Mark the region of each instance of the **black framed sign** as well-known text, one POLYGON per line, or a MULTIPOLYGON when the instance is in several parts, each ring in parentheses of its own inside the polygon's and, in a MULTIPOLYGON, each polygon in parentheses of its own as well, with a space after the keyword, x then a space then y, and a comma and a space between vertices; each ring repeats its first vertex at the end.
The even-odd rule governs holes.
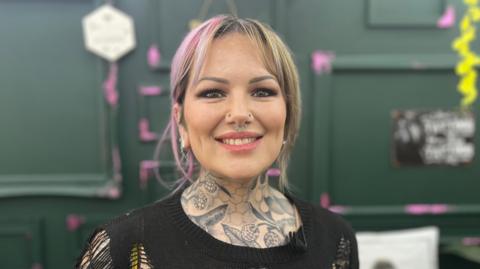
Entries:
POLYGON ((393 128, 393 160, 394 164, 399 166, 408 165, 440 165, 455 166, 468 164, 472 162, 474 157, 475 151, 474 143, 475 123, 474 115, 470 112, 450 110, 442 110, 395 110, 392 112, 393 128))

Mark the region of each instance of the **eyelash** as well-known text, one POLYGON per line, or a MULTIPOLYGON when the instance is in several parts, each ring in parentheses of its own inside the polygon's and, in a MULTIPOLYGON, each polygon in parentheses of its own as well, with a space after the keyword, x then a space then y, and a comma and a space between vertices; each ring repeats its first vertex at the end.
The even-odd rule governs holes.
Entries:
MULTIPOLYGON (((207 99, 220 98, 225 97, 225 93, 223 90, 217 89, 206 89, 198 94, 197 97, 202 98, 209 98, 207 99)), ((277 92, 274 90, 266 88, 257 88, 252 91, 252 96, 262 98, 268 97, 272 97, 277 95, 277 92), (261 92, 265 93, 261 95, 262 96, 256 95, 261 92)))

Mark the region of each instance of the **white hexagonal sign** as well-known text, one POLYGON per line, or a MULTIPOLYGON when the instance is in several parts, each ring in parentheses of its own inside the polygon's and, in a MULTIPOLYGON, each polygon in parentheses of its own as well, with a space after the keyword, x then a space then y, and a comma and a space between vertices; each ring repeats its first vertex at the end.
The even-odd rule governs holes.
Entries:
POLYGON ((136 47, 134 26, 132 18, 128 15, 108 4, 106 4, 98 8, 84 17, 82 21, 85 46, 88 50, 112 62, 116 61, 130 51, 136 47))

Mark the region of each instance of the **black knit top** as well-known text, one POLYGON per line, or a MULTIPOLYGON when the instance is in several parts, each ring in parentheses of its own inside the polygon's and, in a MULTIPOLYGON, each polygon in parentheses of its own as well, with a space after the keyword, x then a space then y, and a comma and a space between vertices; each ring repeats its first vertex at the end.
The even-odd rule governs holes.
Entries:
POLYGON ((232 245, 215 238, 192 222, 184 212, 180 201, 181 193, 180 191, 162 200, 126 214, 97 229, 91 237, 77 264, 77 268, 153 268, 158 269, 162 268, 189 269, 217 268, 226 269, 234 268, 305 269, 313 268, 324 269, 358 269, 358 258, 357 245, 354 233, 350 227, 342 218, 319 206, 315 206, 289 195, 286 196, 298 209, 303 225, 286 245, 269 248, 256 248, 232 245))

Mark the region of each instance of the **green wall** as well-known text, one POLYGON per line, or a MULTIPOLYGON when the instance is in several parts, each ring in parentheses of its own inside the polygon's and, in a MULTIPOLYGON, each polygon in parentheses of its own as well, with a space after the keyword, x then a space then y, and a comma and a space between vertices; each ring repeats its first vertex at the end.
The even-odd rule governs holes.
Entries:
MULTIPOLYGON (((169 61, 187 30, 189 21, 199 15, 202 0, 118 0, 115 5, 132 16, 135 22, 137 48, 119 61, 119 106, 114 110, 105 103, 101 87, 109 69, 107 64, 84 49, 80 20, 102 2, 98 1, 24 0, 14 1, 2 0, 0 4, 0 210, 0 259, 4 268, 70 268, 92 229, 114 216, 161 198, 168 192, 151 177, 147 183, 141 183, 139 175, 141 163, 152 158, 155 141, 140 141, 138 125, 142 118, 148 119, 151 131, 158 133, 164 128, 169 111, 168 88, 169 61), (152 42, 158 43, 162 56, 162 65, 151 69, 146 60, 147 49, 152 42), (138 89, 142 86, 161 86, 165 93, 157 96, 139 96, 138 89), (122 162, 120 178, 112 161, 117 145, 122 162)), ((235 2, 239 16, 259 19, 272 25, 292 48, 300 72, 303 104, 302 130, 291 161, 289 175, 298 195, 317 204, 323 194, 328 194, 332 204, 346 207, 345 216, 358 231, 396 229, 437 224, 441 230, 441 268, 480 268, 478 264, 444 252, 449 245, 460 244, 463 237, 480 237, 480 168, 477 157, 471 165, 459 168, 443 167, 398 168, 391 164, 392 109, 431 108, 455 109, 461 101, 456 89, 457 78, 454 72, 457 57, 450 47, 452 40, 459 35, 458 24, 448 29, 437 29, 436 22, 448 4, 456 7, 457 23, 465 10, 461 1, 416 0, 243 0, 235 2), (452 209, 445 214, 412 216, 405 213, 405 205, 414 203, 446 203, 452 209), (335 53, 331 72, 318 75, 311 69, 311 55, 316 49, 335 53)), ((215 0, 209 10, 207 16, 230 11, 225 1, 215 0)), ((167 178, 173 178, 171 162, 167 159, 161 164, 167 178)), ((478 41, 473 48, 480 50, 478 41)))

